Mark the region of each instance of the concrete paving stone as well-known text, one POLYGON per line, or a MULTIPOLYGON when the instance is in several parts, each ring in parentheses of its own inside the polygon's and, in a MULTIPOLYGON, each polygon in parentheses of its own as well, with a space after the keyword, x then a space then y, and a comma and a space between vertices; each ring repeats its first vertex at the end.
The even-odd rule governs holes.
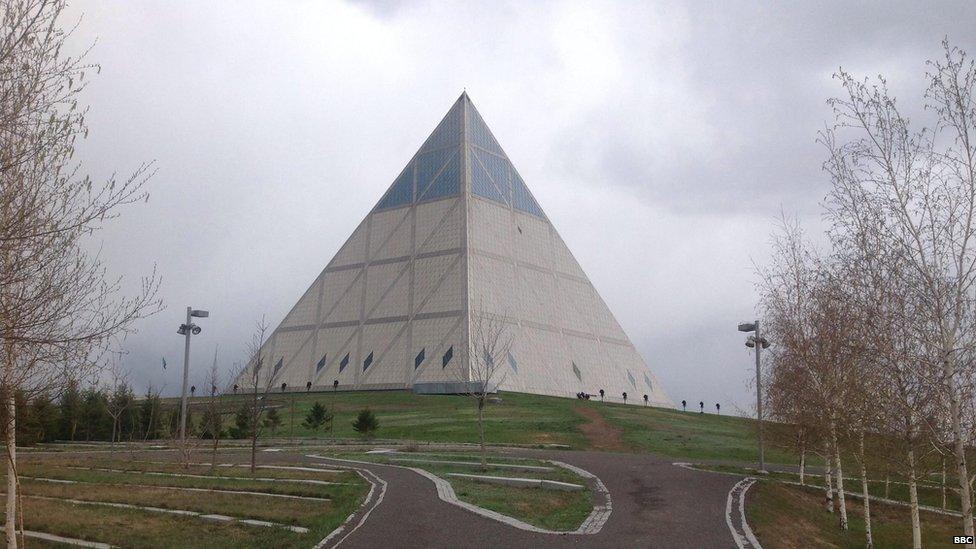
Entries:
POLYGON ((235 519, 229 516, 216 514, 207 514, 205 515, 200 515, 199 518, 210 521, 217 522, 233 522, 235 519))
MULTIPOLYGON (((448 465, 477 468, 482 467, 479 462, 441 460, 436 460, 417 458, 392 458, 391 461, 398 462, 421 463, 440 465, 448 465)), ((487 463, 487 467, 495 469, 502 469, 515 471, 534 472, 550 472, 554 470, 552 467, 515 464, 497 463, 487 463)))
POLYGON ((487 483, 521 487, 553 489, 567 491, 579 491, 585 489, 583 485, 539 479, 511 477, 505 477, 456 473, 448 473, 447 476, 467 479, 487 483))

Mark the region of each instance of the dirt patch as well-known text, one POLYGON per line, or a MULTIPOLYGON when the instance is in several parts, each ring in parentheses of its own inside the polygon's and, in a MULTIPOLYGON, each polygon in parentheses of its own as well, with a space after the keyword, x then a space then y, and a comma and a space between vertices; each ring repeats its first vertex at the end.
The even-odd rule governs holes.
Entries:
POLYGON ((609 423, 597 410, 587 406, 575 406, 572 411, 587 420, 584 424, 580 425, 579 429, 594 450, 626 452, 629 448, 621 437, 622 429, 609 423))

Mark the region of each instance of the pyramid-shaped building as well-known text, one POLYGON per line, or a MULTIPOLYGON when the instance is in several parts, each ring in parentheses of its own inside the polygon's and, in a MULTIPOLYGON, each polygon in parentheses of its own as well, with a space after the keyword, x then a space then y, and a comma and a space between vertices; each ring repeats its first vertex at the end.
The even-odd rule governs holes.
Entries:
MULTIPOLYGON (((468 337, 479 316, 500 317, 512 342, 497 380, 501 390, 571 397, 582 391, 595 394, 604 389, 609 400, 620 401, 624 391, 636 405, 645 393, 653 405, 671 405, 667 395, 587 277, 470 100, 464 92, 371 211, 269 337, 262 349, 263 384, 271 374, 273 384, 304 390, 309 382, 314 389, 331 389, 336 379, 339 389, 375 390, 410 389, 420 392, 458 392, 462 380, 469 379, 467 360, 468 337)), ((237 382, 247 386, 246 374, 237 382)))

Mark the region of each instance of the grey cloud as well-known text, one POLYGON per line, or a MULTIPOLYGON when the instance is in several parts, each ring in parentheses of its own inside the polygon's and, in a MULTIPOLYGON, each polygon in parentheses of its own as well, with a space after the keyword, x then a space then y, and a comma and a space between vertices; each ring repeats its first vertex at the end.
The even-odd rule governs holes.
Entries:
POLYGON ((766 237, 781 206, 816 227, 826 185, 815 135, 830 115, 824 100, 839 91, 829 75, 841 65, 862 74, 887 73, 906 106, 920 99, 925 59, 936 55, 945 34, 975 55, 976 8, 970 3, 608 3, 577 2, 448 4, 439 2, 309 3, 181 3, 116 1, 78 3, 73 14, 86 13, 75 39, 79 49, 100 38, 92 58, 104 67, 89 89, 91 137, 79 151, 87 170, 99 178, 157 159, 150 204, 133 208, 97 238, 111 272, 123 275, 130 290, 157 263, 168 310, 141 323, 127 344, 135 384, 178 389, 183 341, 175 334, 186 304, 213 311, 194 343, 193 380, 200 386, 217 344, 223 369, 242 357, 244 344, 262 314, 272 326, 282 318, 388 186, 465 87, 552 221, 673 398, 716 401, 750 411, 750 361, 734 324, 755 314, 752 260, 763 261, 766 237))

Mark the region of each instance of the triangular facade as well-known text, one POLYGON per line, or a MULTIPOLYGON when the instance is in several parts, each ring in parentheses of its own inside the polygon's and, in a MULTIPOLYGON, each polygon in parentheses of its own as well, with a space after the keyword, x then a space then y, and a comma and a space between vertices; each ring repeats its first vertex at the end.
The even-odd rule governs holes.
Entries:
POLYGON ((500 389, 566 397, 605 390, 609 400, 619 401, 627 391, 629 403, 641 403, 645 393, 652 404, 670 405, 670 400, 560 237, 467 96, 462 95, 359 226, 267 340, 262 352, 267 375, 275 375, 274 384, 303 390, 310 381, 315 389, 332 388, 335 379, 341 389, 419 389, 448 392, 467 374, 467 340, 474 314, 503 315, 513 340, 500 389))

